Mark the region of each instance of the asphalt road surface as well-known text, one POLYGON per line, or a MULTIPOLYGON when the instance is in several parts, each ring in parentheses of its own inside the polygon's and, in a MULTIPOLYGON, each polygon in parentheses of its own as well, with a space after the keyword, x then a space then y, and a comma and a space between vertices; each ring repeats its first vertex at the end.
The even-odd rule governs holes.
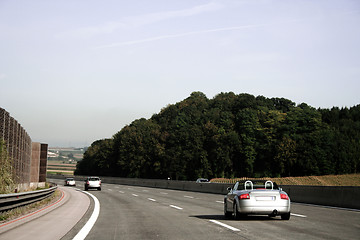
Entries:
MULTIPOLYGON (((100 213, 94 225, 85 239, 187 239, 299 239, 359 239, 360 233, 360 212, 338 209, 292 203, 292 214, 289 221, 281 220, 280 217, 270 218, 266 216, 251 216, 242 220, 225 219, 223 212, 223 195, 189 192, 163 189, 107 184, 102 184, 102 191, 90 190, 89 193, 93 194, 100 201, 100 213)), ((77 182, 78 186, 83 189, 82 183, 77 182)), ((58 228, 60 223, 54 226, 54 230, 58 228)))
POLYGON ((360 212, 298 204, 292 204, 292 215, 289 221, 280 220, 280 217, 272 218, 265 216, 251 216, 243 220, 225 219, 223 213, 223 195, 209 194, 141 187, 107 184, 103 184, 102 191, 89 191, 100 200, 101 208, 99 218, 86 239, 207 239, 329 239, 359 239, 360 233, 360 212))

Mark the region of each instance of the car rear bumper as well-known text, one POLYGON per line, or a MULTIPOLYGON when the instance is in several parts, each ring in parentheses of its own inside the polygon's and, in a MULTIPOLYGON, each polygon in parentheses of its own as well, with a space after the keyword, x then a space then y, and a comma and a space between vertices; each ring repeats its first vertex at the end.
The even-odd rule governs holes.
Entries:
POLYGON ((240 206, 238 210, 240 212, 238 213, 248 214, 252 214, 265 215, 274 214, 278 215, 291 212, 290 211, 290 206, 245 206, 240 206))
POLYGON ((88 188, 98 188, 102 186, 99 184, 90 184, 88 185, 84 185, 88 188))

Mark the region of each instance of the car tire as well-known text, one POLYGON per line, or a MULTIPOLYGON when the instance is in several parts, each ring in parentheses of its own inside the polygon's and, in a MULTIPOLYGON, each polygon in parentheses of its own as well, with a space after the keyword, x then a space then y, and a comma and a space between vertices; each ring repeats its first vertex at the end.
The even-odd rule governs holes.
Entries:
POLYGON ((290 211, 289 213, 281 214, 281 219, 284 220, 289 220, 290 218, 290 211))
POLYGON ((235 203, 234 206, 233 210, 234 218, 235 219, 245 219, 247 216, 247 214, 242 213, 238 212, 237 207, 237 203, 235 203))
POLYGON ((86 185, 85 187, 85 191, 88 191, 88 187, 86 185))
POLYGON ((101 191, 101 187, 99 187, 98 190, 101 191))
POLYGON ((232 213, 228 211, 227 210, 227 204, 225 201, 224 206, 224 214, 226 219, 227 217, 227 219, 231 217, 232 215, 232 213))
POLYGON ((233 206, 233 213, 234 219, 237 219, 235 220, 240 219, 240 214, 237 209, 237 204, 236 202, 233 206))

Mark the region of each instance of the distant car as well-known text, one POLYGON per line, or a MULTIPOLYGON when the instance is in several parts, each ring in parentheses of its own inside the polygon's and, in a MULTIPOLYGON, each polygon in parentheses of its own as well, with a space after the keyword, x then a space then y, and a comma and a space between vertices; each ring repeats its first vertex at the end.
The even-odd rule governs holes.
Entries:
POLYGON ((209 180, 204 178, 198 178, 196 181, 196 183, 209 183, 209 180))
POLYGON ((98 177, 87 177, 87 179, 85 181, 84 188, 85 186, 85 191, 89 190, 90 189, 94 189, 94 188, 100 191, 101 191, 101 179, 98 177))
POLYGON ((224 215, 228 218, 233 215, 235 219, 249 215, 267 215, 270 217, 281 216, 281 219, 286 220, 290 220, 290 210, 291 206, 290 199, 287 193, 281 190, 275 182, 259 180, 253 181, 248 180, 246 181, 239 181, 234 184, 233 188, 228 188, 229 192, 224 198, 224 215))
POLYGON ((65 180, 65 184, 63 185, 68 186, 76 186, 76 182, 75 182, 74 178, 66 178, 65 180))

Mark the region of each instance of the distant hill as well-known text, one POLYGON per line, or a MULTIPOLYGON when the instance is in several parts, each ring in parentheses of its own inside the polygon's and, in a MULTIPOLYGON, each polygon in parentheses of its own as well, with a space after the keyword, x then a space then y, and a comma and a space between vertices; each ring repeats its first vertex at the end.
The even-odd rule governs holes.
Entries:
POLYGON ((103 139, 95 141, 84 154, 83 160, 78 162, 76 174, 147 178, 156 178, 184 180, 194 180, 200 177, 212 178, 259 177, 282 177, 357 173, 360 169, 360 105, 347 108, 316 109, 304 103, 297 105, 290 100, 282 98, 269 98, 247 94, 221 93, 209 100, 202 92, 193 92, 189 97, 178 103, 168 105, 149 119, 144 118, 135 120, 115 134, 111 139, 103 139))

